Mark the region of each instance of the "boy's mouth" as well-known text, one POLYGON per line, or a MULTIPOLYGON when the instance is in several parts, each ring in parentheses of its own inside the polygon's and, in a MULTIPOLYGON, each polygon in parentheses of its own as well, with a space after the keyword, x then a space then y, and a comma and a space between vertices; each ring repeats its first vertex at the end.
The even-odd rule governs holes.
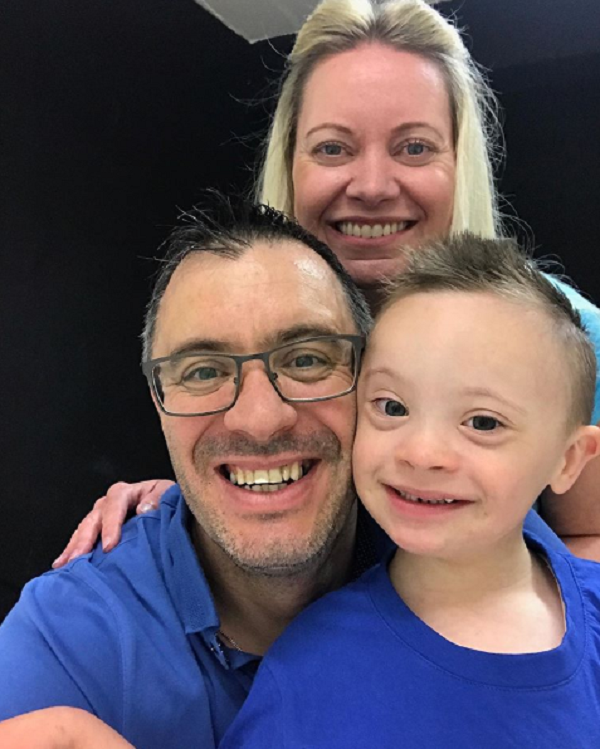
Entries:
POLYGON ((465 501, 459 499, 447 497, 431 498, 425 498, 412 494, 400 489, 396 489, 392 487, 393 491, 403 499, 412 502, 420 504, 441 505, 446 505, 465 501))
POLYGON ((292 484, 306 476, 312 469, 317 461, 313 460, 296 461, 271 468, 248 469, 229 464, 222 465, 219 472, 229 482, 246 490, 258 492, 275 492, 292 484))

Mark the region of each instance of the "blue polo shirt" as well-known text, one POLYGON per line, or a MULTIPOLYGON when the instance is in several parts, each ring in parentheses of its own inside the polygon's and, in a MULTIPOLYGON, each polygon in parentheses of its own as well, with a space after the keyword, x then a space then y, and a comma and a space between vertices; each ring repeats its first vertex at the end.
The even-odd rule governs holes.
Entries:
POLYGON ((20 600, 0 628, 0 720, 35 709, 58 705, 77 706, 98 716, 140 749, 162 749, 201 746, 205 749, 215 747, 245 700, 260 658, 223 647, 215 635, 220 625, 213 600, 187 531, 189 512, 176 486, 165 495, 159 511, 134 519, 124 527, 122 543, 108 555, 98 549, 60 570, 49 572, 26 585, 20 600))
MULTIPOLYGON (((0 628, 0 720, 37 709, 59 705, 79 707, 100 717, 139 749, 180 749, 197 746, 206 749, 216 747, 246 698, 260 658, 221 646, 216 634, 220 624, 212 597, 187 531, 192 518, 177 486, 165 494, 158 511, 133 519, 124 527, 122 543, 106 556, 99 548, 59 570, 49 572, 26 585, 20 600, 0 628)), ((392 544, 359 504, 356 548, 350 577, 355 578, 389 553, 392 544)), ((536 514, 530 513, 527 525, 556 547, 563 546, 536 514)))

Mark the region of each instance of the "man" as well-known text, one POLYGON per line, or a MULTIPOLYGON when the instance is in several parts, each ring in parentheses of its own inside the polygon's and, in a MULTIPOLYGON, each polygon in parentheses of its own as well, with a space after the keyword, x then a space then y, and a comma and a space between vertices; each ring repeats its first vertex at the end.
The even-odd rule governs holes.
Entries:
POLYGON ((389 544, 357 507, 350 476, 350 457, 356 416, 353 392, 363 339, 371 323, 365 303, 331 252, 276 212, 255 207, 213 222, 193 215, 189 226, 175 230, 147 312, 144 336, 144 366, 179 483, 161 503, 160 509, 127 525, 120 547, 105 556, 100 550, 31 582, 0 630, 0 719, 55 705, 73 706, 95 714, 137 747, 216 746, 246 697, 261 655, 298 612, 317 597, 347 582, 379 559, 389 544))
POLYGON ((32 582, 0 630, 0 719, 52 705, 71 705, 94 713, 138 747, 215 746, 245 699, 260 656, 299 611, 324 592, 338 587, 376 560, 367 532, 361 532, 361 547, 356 546, 357 508, 350 477, 350 458, 355 422, 354 387, 363 340, 371 322, 367 307, 333 255, 294 224, 266 209, 250 209, 243 215, 226 217, 220 225, 198 219, 171 235, 169 261, 163 266, 148 310, 144 334, 144 364, 181 490, 173 489, 158 511, 129 525, 118 551, 107 555, 97 552, 32 582))

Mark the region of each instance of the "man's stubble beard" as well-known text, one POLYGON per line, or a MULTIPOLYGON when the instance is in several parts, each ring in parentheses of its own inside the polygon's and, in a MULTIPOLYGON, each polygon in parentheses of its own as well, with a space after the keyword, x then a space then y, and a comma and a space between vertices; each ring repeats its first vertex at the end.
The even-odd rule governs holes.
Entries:
POLYGON ((266 577, 285 577, 304 574, 318 568, 328 557, 336 542, 352 518, 356 497, 351 476, 351 454, 344 455, 340 442, 333 433, 325 432, 305 438, 282 436, 265 445, 257 445, 242 437, 212 440, 207 444, 198 443, 194 452, 194 468, 192 477, 175 450, 170 449, 171 461, 185 500, 199 526, 199 536, 211 542, 238 567, 251 574, 266 577), (210 496, 216 478, 206 468, 210 459, 223 454, 262 457, 295 451, 317 455, 329 469, 330 477, 324 493, 326 498, 316 515, 309 536, 305 538, 291 537, 286 534, 269 536, 267 525, 285 522, 285 514, 270 513, 264 516, 255 516, 256 531, 244 537, 228 526, 226 518, 209 502, 203 501, 203 496, 210 496), (262 535, 259 529, 261 520, 265 525, 266 534, 262 535))

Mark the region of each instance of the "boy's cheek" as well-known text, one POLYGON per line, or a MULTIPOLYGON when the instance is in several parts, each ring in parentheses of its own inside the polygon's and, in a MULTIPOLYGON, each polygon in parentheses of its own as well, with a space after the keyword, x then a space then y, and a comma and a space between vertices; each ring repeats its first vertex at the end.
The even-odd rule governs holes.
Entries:
POLYGON ((353 474, 355 483, 357 488, 361 485, 368 483, 375 469, 374 461, 380 451, 377 449, 378 441, 378 435, 376 431, 370 427, 367 420, 359 417, 356 435, 353 450, 353 474))

